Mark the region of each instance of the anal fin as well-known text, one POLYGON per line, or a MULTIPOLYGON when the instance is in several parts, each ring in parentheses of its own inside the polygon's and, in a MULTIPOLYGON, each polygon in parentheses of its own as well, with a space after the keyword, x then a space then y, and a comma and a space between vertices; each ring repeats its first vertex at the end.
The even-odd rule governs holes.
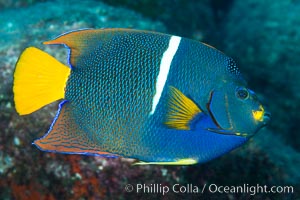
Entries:
POLYGON ((73 154, 101 155, 102 156, 115 157, 117 155, 106 152, 101 149, 97 144, 87 137, 87 135, 76 123, 72 115, 72 109, 67 101, 62 101, 64 102, 60 103, 58 112, 47 134, 41 138, 34 141, 33 145, 34 144, 40 149, 45 151, 62 153, 73 154))

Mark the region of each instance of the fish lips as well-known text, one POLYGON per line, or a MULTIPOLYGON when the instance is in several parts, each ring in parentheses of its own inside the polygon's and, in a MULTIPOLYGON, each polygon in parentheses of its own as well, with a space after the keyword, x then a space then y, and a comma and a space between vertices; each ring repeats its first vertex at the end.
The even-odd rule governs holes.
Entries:
POLYGON ((265 111, 263 118, 263 125, 266 126, 269 122, 271 119, 271 113, 267 111, 265 111))

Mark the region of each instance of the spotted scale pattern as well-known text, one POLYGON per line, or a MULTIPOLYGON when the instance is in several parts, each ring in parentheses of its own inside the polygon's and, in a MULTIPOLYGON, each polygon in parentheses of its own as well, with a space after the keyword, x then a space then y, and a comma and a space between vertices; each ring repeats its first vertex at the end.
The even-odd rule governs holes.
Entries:
POLYGON ((228 63, 226 68, 228 71, 230 73, 238 76, 239 74, 240 76, 240 71, 235 62, 232 58, 228 58, 228 62, 227 60, 228 63))
POLYGON ((66 87, 66 98, 73 106, 73 114, 79 127, 81 127, 89 138, 97 143, 102 150, 123 155, 137 154, 139 150, 136 146, 138 145, 142 136, 141 132, 152 106, 151 102, 154 95, 155 87, 155 82, 158 72, 161 58, 165 49, 167 48, 169 36, 157 37, 153 34, 145 34, 138 32, 131 33, 123 32, 120 34, 115 33, 110 36, 103 36, 110 39, 104 41, 100 40, 96 41, 98 44, 79 59, 77 59, 77 63, 72 72, 66 87))

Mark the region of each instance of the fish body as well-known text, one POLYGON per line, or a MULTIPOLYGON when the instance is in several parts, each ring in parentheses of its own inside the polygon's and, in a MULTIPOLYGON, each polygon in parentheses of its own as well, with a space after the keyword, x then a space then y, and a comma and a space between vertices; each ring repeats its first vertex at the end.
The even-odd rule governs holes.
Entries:
MULTIPOLYGON (((205 162, 224 154, 244 143, 263 126, 268 122, 269 116, 253 92, 246 87, 246 83, 233 60, 217 50, 200 42, 176 36, 153 32, 125 29, 102 29, 100 30, 80 30, 65 34, 43 44, 63 44, 70 49, 69 63, 71 67, 61 66, 58 61, 50 60, 49 56, 37 49, 31 47, 24 52, 17 63, 14 86, 15 99, 17 111, 21 114, 27 114, 57 99, 64 99, 60 104, 58 112, 47 134, 33 143, 42 150, 66 153, 129 157, 151 164, 192 164, 205 162), (22 70, 31 63, 30 58, 34 54, 46 58, 48 64, 63 70, 53 82, 53 95, 49 89, 50 97, 37 105, 27 105, 20 102, 27 97, 22 96, 19 88, 24 88, 22 81, 29 78, 22 78, 22 70)), ((42 77, 49 77, 48 72, 42 77)))

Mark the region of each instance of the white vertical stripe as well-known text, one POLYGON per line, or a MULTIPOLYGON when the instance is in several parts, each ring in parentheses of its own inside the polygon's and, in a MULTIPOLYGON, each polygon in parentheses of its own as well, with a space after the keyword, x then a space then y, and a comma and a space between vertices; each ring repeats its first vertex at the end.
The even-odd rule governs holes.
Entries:
POLYGON ((175 36, 171 36, 170 40, 169 41, 169 45, 167 49, 163 54, 160 65, 159 73, 156 82, 156 92, 153 98, 152 107, 152 111, 151 109, 150 115, 154 114, 156 107, 160 99, 164 86, 166 82, 167 78, 170 68, 170 66, 174 56, 178 49, 180 43, 181 37, 175 36))

